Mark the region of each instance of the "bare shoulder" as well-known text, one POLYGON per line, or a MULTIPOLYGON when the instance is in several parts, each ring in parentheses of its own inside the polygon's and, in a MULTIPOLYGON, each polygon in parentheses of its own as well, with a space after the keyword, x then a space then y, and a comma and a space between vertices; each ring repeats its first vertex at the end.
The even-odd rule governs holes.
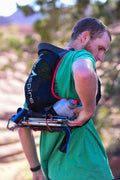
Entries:
POLYGON ((92 70, 93 71, 94 70, 92 62, 88 59, 81 58, 77 60, 73 63, 72 68, 73 72, 80 71, 80 72, 87 71, 88 72, 92 70))

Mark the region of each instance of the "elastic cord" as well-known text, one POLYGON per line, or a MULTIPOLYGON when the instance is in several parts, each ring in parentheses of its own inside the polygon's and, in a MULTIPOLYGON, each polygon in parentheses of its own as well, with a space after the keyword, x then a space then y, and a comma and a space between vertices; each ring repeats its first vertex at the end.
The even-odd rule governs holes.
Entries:
POLYGON ((47 117, 48 115, 51 119, 51 123, 53 119, 52 120, 52 116, 53 115, 49 114, 45 117, 46 123, 46 125, 49 131, 52 132, 53 132, 49 125, 48 126, 47 117))
POLYGON ((29 169, 33 172, 37 171, 41 169, 41 165, 39 163, 39 165, 33 168, 31 168, 29 169))

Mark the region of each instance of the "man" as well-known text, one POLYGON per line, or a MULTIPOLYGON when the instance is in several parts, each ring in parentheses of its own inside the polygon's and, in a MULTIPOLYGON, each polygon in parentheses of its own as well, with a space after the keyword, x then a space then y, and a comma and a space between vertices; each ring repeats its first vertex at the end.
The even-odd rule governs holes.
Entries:
POLYGON ((41 132, 40 143, 40 150, 41 164, 45 177, 43 176, 42 172, 39 167, 39 161, 37 155, 33 137, 29 129, 19 129, 19 133, 21 142, 26 156, 32 170, 36 170, 33 173, 33 180, 44 180, 42 179, 60 180, 112 180, 113 178, 112 174, 109 167, 105 151, 91 119, 95 111, 96 107, 97 79, 95 69, 95 65, 96 61, 103 61, 103 57, 105 53, 108 49, 111 41, 111 36, 106 26, 96 18, 86 18, 79 21, 74 27, 70 39, 66 49, 73 48, 75 49, 75 51, 71 51, 65 55, 60 64, 57 70, 55 81, 55 94, 59 95, 61 98, 76 99, 80 99, 82 103, 82 107, 79 107, 73 110, 77 118, 73 121, 68 121, 68 126, 81 126, 72 130, 71 140, 67 154, 61 153, 58 148, 60 145, 63 138, 63 133, 53 132, 55 133, 45 132, 41 132))

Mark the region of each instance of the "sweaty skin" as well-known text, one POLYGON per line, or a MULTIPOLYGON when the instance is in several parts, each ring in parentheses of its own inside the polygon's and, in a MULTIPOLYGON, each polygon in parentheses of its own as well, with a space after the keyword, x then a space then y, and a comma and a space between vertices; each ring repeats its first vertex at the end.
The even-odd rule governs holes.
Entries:
POLYGON ((71 126, 82 126, 87 120, 91 118, 91 117, 94 113, 96 108, 96 96, 97 82, 97 78, 91 62, 88 60, 84 59, 80 59, 80 60, 75 61, 72 68, 74 76, 75 87, 78 95, 80 97, 83 107, 80 107, 73 110, 77 117, 74 121, 68 121, 68 124, 71 126), (87 90, 89 86, 89 90, 86 91, 86 88, 87 90))

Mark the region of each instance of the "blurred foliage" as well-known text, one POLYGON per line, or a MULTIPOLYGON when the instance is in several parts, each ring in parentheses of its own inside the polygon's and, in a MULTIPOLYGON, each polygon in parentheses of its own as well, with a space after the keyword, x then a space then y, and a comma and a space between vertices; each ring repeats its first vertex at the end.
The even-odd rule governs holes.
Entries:
POLYGON ((55 38, 58 42, 60 37, 55 34, 63 29, 64 28, 67 33, 71 32, 71 28, 72 30, 74 24, 81 18, 86 16, 86 12, 88 14, 87 15, 96 17, 100 19, 107 25, 109 25, 116 22, 116 21, 120 19, 120 15, 119 11, 120 7, 120 1, 118 0, 108 0, 103 3, 104 2, 98 1, 86 0, 82 1, 80 0, 76 0, 74 5, 72 6, 67 6, 67 8, 63 2, 62 4, 60 0, 35 0, 33 5, 32 3, 32 5, 21 6, 17 4, 17 7, 24 12, 25 15, 29 15, 38 12, 42 14, 43 14, 43 18, 40 19, 35 22, 34 27, 35 31, 41 36, 41 40, 43 41, 52 42, 55 38), (38 11, 33 10, 35 5, 39 6, 38 11))
POLYGON ((120 7, 120 1, 118 0, 108 0, 104 3, 99 2, 101 1, 96 1, 93 5, 93 9, 92 16, 94 16, 98 18, 99 18, 104 21, 105 24, 109 25, 116 22, 119 18, 120 20, 120 15, 119 11, 120 7))
POLYGON ((14 36, 18 33, 19 29, 15 24, 13 24, 8 27, 9 29, 9 31, 12 37, 12 34, 14 36))
POLYGON ((0 71, 4 71, 9 69, 14 72, 15 72, 15 71, 14 67, 12 63, 12 59, 10 57, 8 60, 8 63, 3 65, 4 66, 0 67, 0 71))
POLYGON ((102 139, 102 135, 101 128, 105 127, 103 128, 107 128, 111 125, 110 124, 108 117, 111 113, 109 107, 102 106, 100 109, 99 107, 96 114, 93 118, 93 120, 96 127, 97 131, 101 137, 102 139))
POLYGON ((4 32, 0 31, 0 45, 4 44, 3 43, 3 38, 4 32))
POLYGON ((19 6, 18 2, 16 5, 18 6, 16 7, 23 11, 25 16, 28 16, 34 14, 34 12, 32 8, 33 7, 31 7, 28 5, 23 6, 19 6))
POLYGON ((34 25, 34 27, 37 33, 38 32, 41 36, 41 41, 51 42, 51 40, 50 31, 47 30, 51 27, 47 26, 50 25, 46 22, 48 22, 46 18, 45 20, 44 18, 40 20, 37 20, 34 25))
POLYGON ((16 48, 16 54, 18 58, 18 60, 22 60, 23 57, 22 50, 18 48, 17 50, 16 48))
POLYGON ((21 48, 22 44, 19 38, 17 37, 8 37, 7 39, 8 47, 10 48, 17 49, 21 48))
POLYGON ((30 58, 28 61, 27 59, 26 68, 26 74, 29 75, 31 71, 33 64, 33 62, 30 58))
POLYGON ((0 31, 0 39, 3 37, 4 33, 5 32, 0 31))
MULTIPOLYGON (((35 54, 37 54, 37 46, 40 41, 49 42, 59 46, 64 47, 69 40, 70 35, 73 27, 76 22, 81 18, 86 17, 86 11, 88 16, 93 16, 101 19, 107 26, 108 24, 110 28, 112 24, 115 25, 120 19, 120 15, 119 11, 120 7, 120 0, 108 0, 103 3, 99 1, 85 0, 84 1, 78 0, 75 1, 75 5, 71 6, 66 6, 58 0, 36 0, 33 2, 39 6, 39 12, 43 14, 42 18, 36 21, 33 28, 40 38, 35 38, 31 35, 27 34, 23 41, 19 38, 14 37, 4 38, 4 32, 0 32, 0 43, 2 51, 8 51, 11 49, 15 49, 19 60, 23 59, 26 63, 26 73, 29 74, 31 70, 33 63, 34 62, 30 59, 34 59, 35 54)), ((102 88, 104 93, 102 93, 102 98, 97 108, 94 118, 95 125, 100 135, 101 135, 101 128, 108 128, 108 126, 111 126, 111 114, 113 114, 113 106, 115 113, 120 114, 120 50, 119 46, 120 42, 120 33, 115 34, 113 30, 113 40, 110 47, 109 51, 106 53, 104 62, 97 66, 98 71, 102 71, 100 77, 102 84, 102 88)), ((23 11, 26 16, 37 12, 34 11, 34 6, 26 5, 28 6, 21 6, 17 5, 19 9, 23 11)), ((17 29, 11 28, 12 36, 17 29)), ((4 65, 3 69, 7 69, 7 65, 4 65)), ((112 30, 114 27, 112 25, 112 30)))
MULTIPOLYGON (((40 7, 38 12, 42 13, 43 14, 43 18, 40 19, 35 22, 34 27, 35 31, 41 36, 41 41, 48 42, 52 42, 55 38, 58 42, 60 37, 58 35, 59 31, 61 31, 63 27, 66 31, 71 31, 72 25, 73 27, 74 20, 78 21, 78 18, 80 18, 79 14, 80 10, 81 12, 83 11, 83 7, 89 1, 85 1, 85 3, 81 3, 81 1, 76 2, 76 5, 74 6, 65 8, 63 4, 58 0, 46 0, 42 1, 40 0, 36 0, 35 3, 36 4, 40 7), (71 24, 71 19, 73 19, 72 23, 71 24), (68 25, 69 23, 69 27, 68 29, 68 25), (58 4, 59 2, 59 6, 58 4), (80 5, 77 5, 78 4, 80 5)), ((23 11, 25 14, 24 8, 26 7, 22 6, 18 8, 23 11)), ((34 12, 34 9, 33 10, 34 12)), ((65 37, 65 34, 64 35, 65 37)))
POLYGON ((5 69, 10 69, 14 71, 14 69, 12 65, 9 64, 11 63, 4 65, 0 70, 3 71, 7 70, 5 69))
MULTIPOLYGON (((109 64, 111 64, 110 68, 106 67, 105 71, 108 73, 103 74, 105 79, 106 77, 107 79, 107 83, 105 85, 105 98, 107 99, 112 97, 110 96, 119 95, 120 91, 120 52, 119 48, 120 40, 120 34, 117 34, 112 43, 111 42, 110 52, 110 56, 106 54, 106 61, 109 61, 109 64), (109 56, 109 60, 108 58, 109 56)), ((120 105, 119 103, 119 107, 120 109, 120 105)))
POLYGON ((34 46, 32 45, 35 44, 35 40, 36 41, 31 34, 27 34, 29 35, 26 35, 24 42, 27 46, 28 44, 28 47, 34 46))
POLYGON ((111 145, 106 149, 108 156, 111 156, 111 154, 114 154, 114 156, 119 156, 120 150, 120 139, 112 139, 113 144, 112 142, 111 145))

